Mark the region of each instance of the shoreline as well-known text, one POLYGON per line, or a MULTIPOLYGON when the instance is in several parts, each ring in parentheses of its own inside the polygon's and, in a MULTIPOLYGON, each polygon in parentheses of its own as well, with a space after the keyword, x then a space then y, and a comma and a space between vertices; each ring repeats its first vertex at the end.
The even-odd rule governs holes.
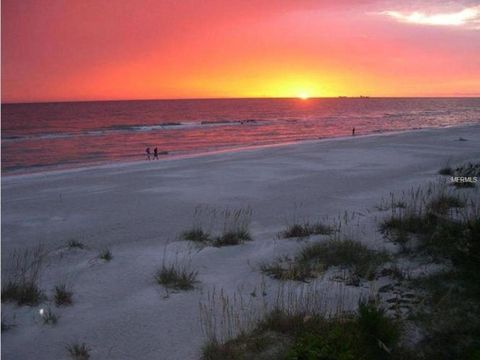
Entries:
MULTIPOLYGON (((371 133, 363 135, 331 137, 301 140, 282 143, 278 143, 263 145, 241 146, 233 148, 227 148, 215 150, 192 153, 168 155, 158 160, 150 160, 150 162, 160 162, 200 158, 225 154, 233 154, 251 151, 260 151, 264 149, 277 148, 306 144, 317 143, 343 141, 366 138, 389 136, 408 133, 415 132, 434 131, 458 128, 463 128, 480 126, 480 123, 465 124, 437 127, 430 127, 391 131, 374 131, 371 133)), ((38 171, 29 172, 27 168, 20 169, 4 172, 2 169, 2 179, 20 179, 24 178, 61 175, 86 171, 131 167, 140 166, 149 162, 148 160, 133 160, 129 161, 123 160, 117 161, 107 161, 94 164, 85 164, 77 166, 65 167, 61 167, 61 165, 50 165, 43 167, 34 167, 38 171)))

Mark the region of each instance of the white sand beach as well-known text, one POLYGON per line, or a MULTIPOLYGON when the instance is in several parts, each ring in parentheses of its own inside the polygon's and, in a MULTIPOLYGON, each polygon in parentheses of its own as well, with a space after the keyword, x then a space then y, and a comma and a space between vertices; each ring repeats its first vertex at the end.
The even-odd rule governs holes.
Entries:
POLYGON ((91 359, 198 359, 204 339, 199 322, 199 304, 214 288, 249 294, 264 281, 267 291, 273 291, 279 281, 265 278, 258 269, 258 264, 299 248, 303 244, 296 240, 278 239, 277 235, 292 218, 332 221, 346 212, 358 214, 349 232, 373 248, 389 247, 374 225, 383 213, 375 207, 392 192, 401 192, 439 178, 438 170, 448 163, 453 165, 480 159, 480 125, 462 127, 418 130, 398 133, 324 140, 169 160, 151 161, 36 174, 2 176, 2 274, 7 273, 13 251, 43 244, 48 253, 39 283, 49 299, 34 307, 2 303, 2 315, 16 326, 2 334, 2 360, 41 359, 68 359, 65 346, 73 342, 86 343, 91 349, 91 359), (192 227, 197 206, 211 209, 252 208, 251 229, 253 240, 237 246, 195 248, 178 237, 182 232, 192 227), (169 257, 188 257, 192 267, 199 271, 195 290, 167 293, 163 287, 155 282, 154 276, 165 254, 169 257), (58 283, 67 283, 73 291, 73 306, 56 308, 52 300, 52 290, 58 283), (39 309, 49 307, 60 317, 54 326, 42 324, 39 309), (113 260, 105 262, 96 258, 99 251, 107 247, 112 251, 113 260), (85 244, 86 249, 68 249, 65 244, 72 239, 85 244))

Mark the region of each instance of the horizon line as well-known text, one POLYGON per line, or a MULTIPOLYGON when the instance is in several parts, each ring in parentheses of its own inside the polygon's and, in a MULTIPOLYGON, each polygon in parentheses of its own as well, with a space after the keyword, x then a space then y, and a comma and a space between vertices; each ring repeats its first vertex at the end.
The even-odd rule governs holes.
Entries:
POLYGON ((1 101, 1 105, 30 104, 64 103, 75 103, 98 102, 116 102, 139 101, 184 101, 217 100, 288 100, 293 99, 305 101, 319 99, 389 99, 402 98, 406 99, 425 98, 480 98, 480 94, 460 94, 458 95, 444 95, 404 96, 372 96, 368 95, 348 96, 341 95, 335 96, 314 96, 303 99, 297 96, 283 97, 196 97, 174 98, 146 98, 130 99, 126 98, 122 99, 96 99, 62 100, 18 101, 9 101, 5 102, 1 101))

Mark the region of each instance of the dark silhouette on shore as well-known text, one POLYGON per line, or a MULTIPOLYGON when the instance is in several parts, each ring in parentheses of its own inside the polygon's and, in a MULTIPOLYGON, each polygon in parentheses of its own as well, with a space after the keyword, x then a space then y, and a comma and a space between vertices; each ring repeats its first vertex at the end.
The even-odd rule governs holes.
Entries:
POLYGON ((355 126, 352 130, 352 136, 355 136, 355 126))
POLYGON ((154 159, 157 159, 158 161, 158 149, 159 148, 155 147, 154 152, 154 159))
POLYGON ((145 151, 147 160, 151 160, 151 154, 150 149, 148 146, 145 151))

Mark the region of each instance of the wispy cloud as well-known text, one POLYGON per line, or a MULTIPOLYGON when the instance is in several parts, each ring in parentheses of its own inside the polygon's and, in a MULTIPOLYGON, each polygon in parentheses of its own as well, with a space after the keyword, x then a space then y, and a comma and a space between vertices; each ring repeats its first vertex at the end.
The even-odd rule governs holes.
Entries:
POLYGON ((480 5, 478 6, 468 7, 456 12, 440 13, 428 13, 421 11, 408 12, 394 11, 390 10, 381 12, 382 15, 388 16, 398 21, 406 23, 415 24, 435 26, 449 26, 464 27, 474 29, 480 29, 480 5))

